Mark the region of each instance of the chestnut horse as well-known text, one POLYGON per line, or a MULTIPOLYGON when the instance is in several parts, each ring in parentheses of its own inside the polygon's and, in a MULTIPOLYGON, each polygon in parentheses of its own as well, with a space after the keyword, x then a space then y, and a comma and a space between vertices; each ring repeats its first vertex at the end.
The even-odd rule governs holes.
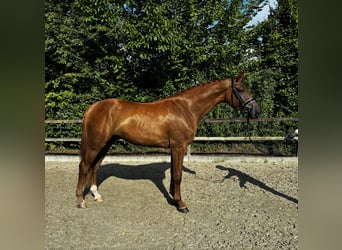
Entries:
POLYGON ((248 90, 242 83, 244 73, 235 78, 209 82, 205 84, 193 87, 178 94, 150 103, 139 103, 116 99, 106 99, 95 103, 89 107, 85 113, 82 124, 81 159, 79 166, 79 176, 76 191, 79 208, 86 208, 84 188, 88 186, 96 201, 104 201, 97 190, 96 179, 98 170, 102 161, 113 142, 120 138, 137 145, 171 148, 171 173, 170 192, 179 211, 184 212, 190 211, 182 200, 180 187, 182 176, 183 159, 187 147, 194 139, 198 125, 201 119, 219 103, 226 102, 231 106, 241 110, 251 118, 256 118, 261 114, 261 109, 248 90))

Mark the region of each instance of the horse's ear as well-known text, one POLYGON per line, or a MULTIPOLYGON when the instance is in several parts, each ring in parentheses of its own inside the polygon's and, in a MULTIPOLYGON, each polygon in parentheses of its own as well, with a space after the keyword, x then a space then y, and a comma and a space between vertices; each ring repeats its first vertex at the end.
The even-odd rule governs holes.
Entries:
POLYGON ((242 82, 242 81, 246 75, 246 72, 241 73, 239 76, 238 75, 235 79, 235 82, 242 82))

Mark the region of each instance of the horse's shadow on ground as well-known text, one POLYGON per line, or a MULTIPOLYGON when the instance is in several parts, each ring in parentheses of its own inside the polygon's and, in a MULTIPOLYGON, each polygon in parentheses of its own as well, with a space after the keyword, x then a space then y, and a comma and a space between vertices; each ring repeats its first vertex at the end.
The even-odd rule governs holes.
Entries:
POLYGON ((268 186, 262 182, 238 170, 231 168, 218 165, 216 168, 222 170, 226 170, 228 171, 228 175, 223 178, 225 179, 229 179, 234 176, 236 176, 239 180, 239 184, 241 188, 247 188, 245 185, 247 182, 256 186, 260 187, 260 188, 273 194, 286 199, 297 204, 298 204, 298 199, 292 197, 282 193, 268 186))
MULTIPOLYGON (((150 163, 152 164, 136 165, 108 164, 102 165, 99 169, 97 175, 97 185, 100 186, 104 181, 110 177, 115 177, 123 179, 132 180, 148 180, 152 181, 170 205, 176 206, 173 199, 170 195, 166 187, 164 186, 163 181, 166 176, 166 172, 170 167, 170 163, 150 163)), ((228 174, 223 179, 229 179, 234 176, 238 177, 240 188, 247 188, 244 184, 249 183, 259 187, 260 188, 273 194, 286 199, 297 204, 298 204, 298 199, 292 197, 282 193, 268 186, 264 183, 240 171, 233 168, 217 165, 216 168, 224 171, 228 171, 228 174)), ((183 166, 183 171, 192 174, 196 174, 196 172, 188 168, 183 166)), ((85 192, 89 193, 89 189, 85 192)))
MULTIPOLYGON (((166 176, 166 172, 170 167, 170 163, 150 163, 152 164, 138 165, 130 165, 112 164, 108 164, 102 165, 99 169, 97 173, 97 185, 100 186, 104 181, 110 177, 115 177, 123 179, 132 180, 151 180, 163 195, 167 202, 171 205, 175 206, 174 200, 173 200, 163 182, 166 176)), ((195 172, 183 166, 183 171, 188 173, 195 174, 195 172)))

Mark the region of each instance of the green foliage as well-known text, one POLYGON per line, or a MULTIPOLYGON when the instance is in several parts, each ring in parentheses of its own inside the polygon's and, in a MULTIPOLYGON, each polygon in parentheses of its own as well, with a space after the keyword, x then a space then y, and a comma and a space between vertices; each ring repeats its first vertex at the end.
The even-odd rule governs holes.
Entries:
MULTIPOLYGON (((98 100, 113 97, 144 102, 152 101, 173 94, 189 87, 209 80, 233 77, 245 70, 248 74, 244 83, 249 87, 262 108, 263 117, 274 117, 297 116, 298 86, 298 17, 296 0, 278 0, 278 6, 272 10, 268 19, 258 25, 247 27, 248 22, 266 2, 261 0, 243 1, 196 0, 180 1, 176 0, 154 1, 94 1, 86 0, 66 1, 46 0, 45 5, 45 54, 46 68, 45 103, 46 119, 81 119, 87 107, 98 100)), ((246 124, 200 123, 198 135, 209 136, 246 136, 246 124)), ((283 135, 296 124, 273 123, 269 125, 253 123, 252 130, 254 135, 283 135)), ((219 118, 242 117, 240 113, 225 105, 220 105, 207 115, 211 118, 219 118)), ((63 128, 65 137, 79 137, 79 125, 68 125, 63 128)), ((47 137, 58 137, 60 127, 52 125, 46 129, 47 137)))
POLYGON ((287 116, 297 116, 298 106, 298 25, 297 0, 279 0, 277 9, 272 10, 267 22, 261 23, 256 29, 256 37, 262 41, 258 43, 261 60, 258 66, 258 71, 264 74, 270 72, 272 75, 269 81, 276 83, 271 83, 273 90, 273 97, 271 96, 273 104, 271 115, 280 117, 287 116))

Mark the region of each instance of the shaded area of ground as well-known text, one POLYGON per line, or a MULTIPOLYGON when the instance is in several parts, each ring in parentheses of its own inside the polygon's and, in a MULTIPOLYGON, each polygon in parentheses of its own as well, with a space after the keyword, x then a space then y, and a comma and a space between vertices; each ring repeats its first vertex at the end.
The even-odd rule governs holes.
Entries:
POLYGON ((212 163, 186 163, 183 172, 182 195, 191 213, 185 214, 179 213, 174 206, 168 192, 170 180, 170 163, 160 163, 133 162, 116 164, 103 164, 98 174, 99 191, 105 200, 102 204, 94 202, 91 194, 86 197, 88 209, 76 209, 75 189, 78 175, 77 162, 46 162, 45 183, 45 221, 46 225, 45 238, 47 249, 63 248, 84 249, 98 248, 103 249, 216 249, 220 248, 243 249, 298 249, 298 166, 296 162, 242 162, 226 162, 212 163))

